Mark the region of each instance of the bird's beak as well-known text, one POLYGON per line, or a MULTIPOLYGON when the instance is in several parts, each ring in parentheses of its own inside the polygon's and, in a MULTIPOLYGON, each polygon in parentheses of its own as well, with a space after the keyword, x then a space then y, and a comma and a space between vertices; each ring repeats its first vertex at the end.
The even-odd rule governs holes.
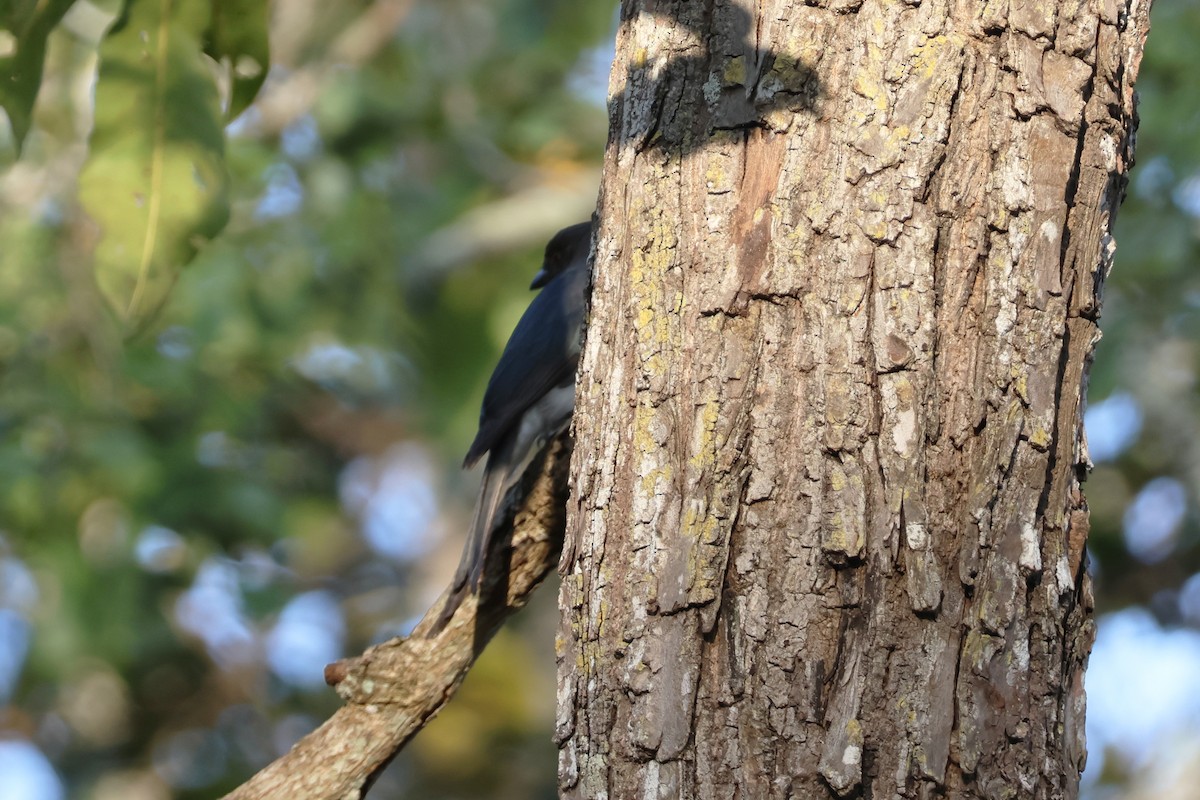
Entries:
POLYGON ((539 289, 545 286, 553 276, 548 271, 544 266, 534 277, 530 285, 530 289, 533 290, 539 289))

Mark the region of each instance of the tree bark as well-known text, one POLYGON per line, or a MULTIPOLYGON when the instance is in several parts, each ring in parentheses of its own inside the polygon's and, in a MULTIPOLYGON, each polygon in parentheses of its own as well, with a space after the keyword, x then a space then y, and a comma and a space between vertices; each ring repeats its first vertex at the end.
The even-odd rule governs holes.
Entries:
POLYGON ((625 0, 612 80, 610 131, 596 245, 593 305, 579 382, 568 536, 577 544, 561 589, 558 739, 562 793, 571 798, 1074 797, 1085 758, 1083 671, 1093 636, 1091 587, 1086 568, 1087 509, 1080 487, 1089 462, 1081 428, 1083 388, 1098 331, 1099 293, 1114 252, 1111 228, 1131 161, 1135 115, 1133 87, 1148 26, 1149 0, 907 0, 770 0, 707 3, 625 0))

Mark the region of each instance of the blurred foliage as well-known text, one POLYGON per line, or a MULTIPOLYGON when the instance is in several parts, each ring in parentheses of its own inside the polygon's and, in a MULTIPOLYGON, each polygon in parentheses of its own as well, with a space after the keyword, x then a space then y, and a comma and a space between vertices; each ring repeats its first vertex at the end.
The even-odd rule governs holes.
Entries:
POLYGON ((0 19, 0 25, 6 34, 4 47, 0 54, 0 106, 6 113, 17 147, 29 131, 32 110, 42 78, 47 39, 75 0, 50 0, 44 3, 37 0, 10 0, 0 19))
MULTIPOLYGON (((489 367, 529 296, 527 287, 548 236, 591 212, 606 131, 604 109, 577 90, 590 50, 611 38, 614 5, 540 0, 319 3, 283 0, 271 6, 271 74, 266 74, 266 4, 244 0, 79 3, 17 3, 0 12, 0 38, 20 43, 0 63, 9 134, 0 193, 0 650, 19 654, 15 671, 0 657, 0 718, 4 733, 31 739, 50 757, 71 796, 118 798, 209 797, 231 788, 330 713, 338 700, 320 681, 323 664, 406 628, 433 600, 457 558, 477 479, 457 469, 473 429, 489 367), (223 108, 239 116, 223 131, 223 108)), ((378 796, 553 797, 553 664, 548 607, 498 637, 454 712, 388 771, 378 796)))
POLYGON ((176 279, 178 270, 193 256, 197 248, 221 230, 228 219, 227 177, 223 160, 224 142, 219 100, 213 72, 202 59, 197 32, 209 28, 211 14, 206 0, 185 0, 170 4, 134 0, 100 46, 93 123, 86 166, 79 178, 78 198, 88 216, 99 226, 99 241, 91 254, 94 272, 102 295, 124 320, 139 326, 160 309, 176 279))
MULTIPOLYGON (((234 786, 326 716, 338 703, 320 681, 323 663, 405 629, 426 608, 454 567, 476 482, 458 471, 490 367, 525 304, 542 243, 557 229, 591 213, 606 132, 602 95, 615 3, 578 4, 559 0, 387 0, 338 3, 280 0, 270 6, 253 0, 178 0, 171 8, 141 0, 15 0, 0 9, 0 100, 10 129, 0 135, 0 735, 30 739, 50 758, 70 795, 105 800, 211 797, 234 786)), ((1199 4, 1159 2, 1143 72, 1139 163, 1118 226, 1119 257, 1109 284, 1091 398, 1130 398, 1106 424, 1122 443, 1105 451, 1088 486, 1101 607, 1149 604, 1166 623, 1200 626, 1185 599, 1199 569, 1196 499, 1200 483, 1200 412, 1196 398, 1200 161, 1199 4), (1186 504, 1151 549, 1139 544, 1130 509, 1170 505, 1175 486, 1186 504)), ((398 759, 372 796, 553 798, 553 593, 549 588, 493 643, 451 707, 398 759)))
POLYGON ((228 99, 225 105, 225 116, 234 118, 243 112, 254 99, 266 78, 269 63, 268 8, 262 0, 212 0, 210 20, 203 36, 204 52, 218 62, 228 87, 228 99))
MULTIPOLYGON (((1200 488, 1200 399, 1195 392, 1200 355, 1200 245, 1200 83, 1193 79, 1200 66, 1200 53, 1195 45, 1200 28, 1200 4, 1193 2, 1163 3, 1154 6, 1151 33, 1138 83, 1140 120, 1134 169, 1127 198, 1118 215, 1116 264, 1106 286, 1102 326, 1105 337, 1098 347, 1088 394, 1093 405, 1118 392, 1132 395, 1140 415, 1131 445, 1113 459, 1098 463, 1085 489, 1093 510, 1091 545, 1099 580, 1098 599, 1102 608, 1117 608, 1133 603, 1150 603, 1166 622, 1181 621, 1172 595, 1200 568, 1200 532, 1197 499, 1200 488), (1126 509, 1141 490, 1161 475, 1177 482, 1186 497, 1186 512, 1153 559, 1131 558, 1125 545, 1140 532, 1127 526, 1126 509)), ((1187 621, 1200 627, 1199 617, 1187 621)))

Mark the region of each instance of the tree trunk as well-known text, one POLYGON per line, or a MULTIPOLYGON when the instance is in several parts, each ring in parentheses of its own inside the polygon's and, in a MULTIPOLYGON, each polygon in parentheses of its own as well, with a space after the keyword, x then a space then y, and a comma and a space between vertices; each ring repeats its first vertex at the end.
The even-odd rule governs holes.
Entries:
POLYGON ((578 390, 569 537, 578 544, 563 585, 558 736, 562 792, 572 798, 1074 797, 1085 758, 1083 671, 1094 631, 1085 553, 1088 511, 1079 486, 1089 463, 1081 429, 1083 387, 1098 331, 1099 292, 1113 255, 1111 227, 1131 160, 1136 74, 1148 25, 1148 0, 956 0, 759 0, 755 3, 625 0, 612 81, 611 127, 596 246, 593 306, 578 390))

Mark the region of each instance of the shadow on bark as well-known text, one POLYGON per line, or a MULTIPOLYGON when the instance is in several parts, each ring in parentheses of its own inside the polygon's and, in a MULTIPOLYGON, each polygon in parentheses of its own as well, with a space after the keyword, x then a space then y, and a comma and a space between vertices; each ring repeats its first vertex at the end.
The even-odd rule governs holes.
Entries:
POLYGON ((634 125, 620 130, 610 130, 610 138, 621 147, 632 146, 639 152, 658 151, 680 158, 700 149, 718 132, 773 128, 769 117, 779 112, 782 119, 791 114, 813 111, 821 92, 821 83, 815 72, 794 55, 758 48, 754 19, 742 6, 676 2, 672 0, 645 0, 640 3, 623 3, 621 25, 628 26, 639 16, 666 17, 700 37, 710 36, 710 40, 695 48, 699 53, 672 57, 659 69, 651 54, 639 63, 630 63, 624 79, 624 90, 609 97, 609 120, 630 120, 634 125), (704 98, 685 97, 681 89, 701 82, 705 88, 704 98), (646 107, 631 115, 621 107, 634 99, 646 107), (713 52, 718 45, 727 52, 713 52))

